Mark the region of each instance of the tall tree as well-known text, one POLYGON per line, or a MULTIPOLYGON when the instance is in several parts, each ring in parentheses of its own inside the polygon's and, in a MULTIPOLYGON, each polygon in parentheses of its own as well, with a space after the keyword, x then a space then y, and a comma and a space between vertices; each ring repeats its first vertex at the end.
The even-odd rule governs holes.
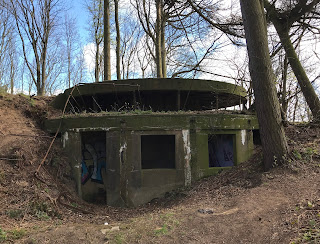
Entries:
POLYGON ((9 12, 5 7, 0 4, 0 85, 5 82, 4 81, 5 73, 7 73, 7 71, 6 67, 10 61, 9 59, 10 45, 8 44, 12 43, 13 32, 14 30, 12 22, 12 17, 9 12))
POLYGON ((74 84, 73 85, 84 82, 86 77, 86 71, 87 73, 85 62, 85 56, 82 48, 76 52, 76 53, 74 66, 72 78, 74 82, 74 84))
MULTIPOLYGON (((120 43, 120 48, 119 52, 121 61, 121 70, 120 70, 123 79, 129 79, 131 75, 131 77, 135 77, 138 71, 134 66, 136 60, 138 63, 146 54, 146 50, 145 45, 141 47, 143 42, 140 38, 144 35, 140 25, 133 16, 132 10, 122 15, 122 21, 125 21, 125 25, 123 24, 120 29, 121 33, 120 43), (133 63, 133 68, 132 66, 133 63)), ((144 78, 142 73, 141 76, 144 78)))
POLYGON ((85 70, 84 63, 84 59, 82 43, 81 39, 79 35, 78 28, 76 24, 76 20, 66 13, 65 16, 64 27, 64 32, 62 36, 64 47, 64 58, 65 56, 64 68, 66 76, 66 86, 70 88, 72 86, 78 83, 81 83, 84 75, 85 70))
POLYGON ((268 18, 271 20, 279 36, 282 45, 286 53, 288 60, 293 71, 297 79, 304 96, 309 107, 312 112, 313 117, 315 121, 320 121, 320 101, 300 61, 293 45, 291 41, 290 34, 290 30, 295 22, 299 22, 303 25, 307 25, 308 29, 312 26, 308 23, 304 22, 312 17, 317 19, 320 13, 315 11, 315 8, 320 5, 320 0, 316 0, 308 1, 302 0, 296 1, 295 5, 288 4, 290 8, 280 9, 275 7, 275 0, 271 5, 268 0, 264 0, 265 8, 266 9, 268 18))
POLYGON ((10 87, 10 93, 12 94, 14 93, 15 81, 18 68, 18 60, 16 48, 16 43, 14 35, 13 37, 13 32, 9 35, 11 36, 8 41, 9 42, 8 51, 8 56, 9 60, 8 66, 10 67, 9 70, 9 75, 8 75, 10 87))
POLYGON ((181 1, 147 0, 135 0, 134 3, 140 24, 148 37, 142 39, 146 40, 145 45, 150 54, 153 58, 157 77, 190 77, 190 75, 195 78, 195 74, 201 72, 201 64, 212 54, 213 46, 217 47, 219 45, 208 44, 208 40, 214 35, 210 30, 207 23, 198 17, 194 10, 187 4, 181 1))
POLYGON ((120 26, 119 19, 119 0, 114 0, 114 4, 115 8, 114 10, 115 14, 115 18, 116 34, 116 68, 117 78, 118 80, 121 79, 121 64, 120 66, 121 60, 121 55, 120 51, 121 45, 120 26))
POLYGON ((30 0, 18 1, 10 0, 10 4, 9 8, 12 12, 14 16, 17 29, 22 45, 23 55, 27 66, 31 75, 31 77, 37 89, 37 95, 45 95, 45 87, 48 74, 47 72, 48 52, 49 43, 53 35, 55 27, 57 27, 59 10, 59 0, 30 0), (31 54, 28 52, 31 45, 31 54))
POLYGON ((161 59, 162 65, 161 63, 162 72, 162 76, 163 78, 167 78, 167 65, 166 46, 166 38, 165 31, 168 19, 167 20, 168 16, 164 9, 164 7, 165 5, 163 0, 161 0, 160 5, 160 20, 159 18, 160 24, 160 42, 161 44, 160 49, 161 55, 161 59))
POLYGON ((71 18, 70 16, 66 14, 65 16, 64 27, 64 42, 66 50, 66 58, 67 72, 66 70, 67 78, 67 86, 69 89, 72 85, 72 75, 74 72, 74 65, 73 61, 75 53, 78 47, 77 46, 77 41, 79 37, 77 34, 75 19, 71 18))
POLYGON ((166 20, 163 15, 163 0, 157 0, 148 1, 144 0, 142 1, 138 0, 135 0, 135 7, 137 11, 138 18, 140 22, 143 29, 148 37, 152 40, 153 46, 149 46, 147 41, 146 44, 148 49, 153 57, 155 63, 156 69, 156 75, 159 79, 163 77, 163 70, 162 66, 167 60, 162 61, 163 57, 161 55, 164 44, 160 43, 164 40, 164 33, 162 35, 161 32, 164 32, 164 26, 165 24, 161 22, 166 20), (153 20, 153 16, 154 10, 156 13, 156 18, 157 19, 153 20), (153 47, 155 49, 153 54, 153 47))
MULTIPOLYGON (((104 31, 103 27, 104 23, 103 21, 104 11, 104 4, 103 0, 91 0, 91 1, 87 3, 87 8, 89 13, 90 19, 90 29, 89 29, 92 40, 94 42, 95 48, 94 53, 95 51, 95 72, 94 74, 95 78, 95 82, 99 82, 100 76, 103 70, 102 63, 103 56, 101 52, 102 52, 102 46, 104 38, 104 31)), ((104 50, 106 50, 105 47, 104 50)), ((105 73, 106 75, 106 70, 105 73)))
POLYGON ((262 0, 253 0, 249 1, 245 0, 240 0, 248 52, 249 58, 249 67, 253 85, 254 93, 256 101, 256 109, 259 122, 264 159, 264 166, 266 170, 271 168, 275 162, 279 163, 283 161, 283 157, 288 153, 288 147, 281 118, 280 105, 276 92, 274 81, 274 77, 269 54, 266 23, 262 0))
POLYGON ((111 58, 110 47, 111 43, 110 34, 110 0, 104 0, 104 13, 103 17, 104 25, 104 68, 104 80, 111 80, 111 58))
POLYGON ((64 69, 66 64, 65 55, 65 51, 63 43, 61 43, 61 39, 59 38, 54 40, 48 48, 48 52, 47 57, 48 55, 46 66, 47 66, 46 70, 46 79, 45 90, 47 94, 53 95, 54 92, 59 88, 65 87, 65 78, 60 75, 64 73, 64 69))
POLYGON ((157 72, 157 77, 162 78, 163 76, 163 71, 162 66, 165 61, 163 63, 162 58, 163 60, 162 53, 162 43, 161 43, 163 40, 161 32, 163 31, 162 25, 165 25, 162 23, 163 19, 163 15, 162 6, 163 4, 161 0, 156 0, 156 19, 155 38, 155 51, 156 55, 155 57, 157 72))

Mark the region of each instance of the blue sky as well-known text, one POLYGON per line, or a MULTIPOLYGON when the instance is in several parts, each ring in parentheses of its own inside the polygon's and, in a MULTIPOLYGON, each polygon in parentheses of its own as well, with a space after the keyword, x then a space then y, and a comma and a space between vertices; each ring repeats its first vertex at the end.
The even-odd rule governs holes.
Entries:
POLYGON ((78 28, 79 30, 79 34, 81 35, 82 41, 87 42, 88 33, 87 32, 86 27, 88 24, 88 14, 85 5, 85 0, 69 0, 70 15, 76 19, 78 28))

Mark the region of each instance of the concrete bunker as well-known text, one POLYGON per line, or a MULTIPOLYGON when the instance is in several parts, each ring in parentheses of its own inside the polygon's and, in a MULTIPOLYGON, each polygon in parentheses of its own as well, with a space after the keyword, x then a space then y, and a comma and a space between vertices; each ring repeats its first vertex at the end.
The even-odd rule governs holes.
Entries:
MULTIPOLYGON (((257 119, 254 115, 236 111, 220 110, 222 108, 241 104, 245 102, 246 91, 241 87, 216 81, 179 79, 140 79, 138 80, 123 80, 112 83, 103 82, 92 84, 84 84, 74 88, 66 110, 69 113, 62 118, 51 118, 46 121, 46 129, 54 134, 61 123, 61 129, 64 148, 68 153, 73 170, 78 193, 83 199, 93 202, 105 203, 112 206, 138 206, 179 187, 191 184, 195 180, 214 174, 227 167, 231 167, 245 161, 251 156, 253 149, 253 139, 252 130, 258 129, 257 119)), ((53 105, 58 108, 63 108, 72 89, 68 89, 56 98, 53 105)))

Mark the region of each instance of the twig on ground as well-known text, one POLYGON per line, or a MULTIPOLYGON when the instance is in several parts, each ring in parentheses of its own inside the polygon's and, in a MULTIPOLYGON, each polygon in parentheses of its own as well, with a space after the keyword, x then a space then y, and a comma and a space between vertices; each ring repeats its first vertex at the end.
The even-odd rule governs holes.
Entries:
POLYGON ((0 158, 0 160, 11 161, 20 161, 23 159, 19 158, 20 159, 14 158, 16 159, 10 158, 0 158))
POLYGON ((25 137, 29 137, 44 138, 53 138, 52 136, 38 135, 33 135, 19 134, 6 134, 6 135, 2 133, 3 135, 8 136, 12 136, 25 137))

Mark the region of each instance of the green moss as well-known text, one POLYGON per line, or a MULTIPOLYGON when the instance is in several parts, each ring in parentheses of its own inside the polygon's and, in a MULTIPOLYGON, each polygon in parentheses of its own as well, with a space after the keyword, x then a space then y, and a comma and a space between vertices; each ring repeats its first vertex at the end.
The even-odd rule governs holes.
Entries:
POLYGON ((26 235, 26 230, 22 229, 15 229, 13 230, 12 230, 8 233, 10 233, 10 238, 16 240, 20 239, 24 236, 26 235))
POLYGON ((168 226, 166 224, 162 224, 164 225, 160 228, 155 230, 154 232, 156 236, 163 235, 169 234, 168 233, 168 226))
POLYGON ((23 214, 22 210, 20 209, 11 209, 13 210, 9 210, 6 212, 9 217, 12 218, 16 218, 14 219, 18 218, 21 218, 23 214))
MULTIPOLYGON (((190 121, 193 120, 195 130, 196 129, 218 130, 217 129, 223 130, 258 129, 258 122, 256 117, 252 115, 228 114, 210 114, 166 113, 128 114, 116 115, 108 114, 102 113, 104 114, 87 114, 76 116, 67 116, 62 119, 62 126, 61 131, 64 131, 75 128, 83 128, 84 131, 97 130, 120 130, 121 124, 124 124, 130 130, 144 130, 157 129, 161 130, 176 129, 190 129, 190 121)), ((61 119, 51 119, 46 121, 45 126, 47 130, 54 133, 59 126, 61 119)))
POLYGON ((6 241, 7 239, 7 233, 3 230, 0 228, 0 243, 6 241))

